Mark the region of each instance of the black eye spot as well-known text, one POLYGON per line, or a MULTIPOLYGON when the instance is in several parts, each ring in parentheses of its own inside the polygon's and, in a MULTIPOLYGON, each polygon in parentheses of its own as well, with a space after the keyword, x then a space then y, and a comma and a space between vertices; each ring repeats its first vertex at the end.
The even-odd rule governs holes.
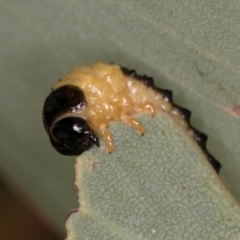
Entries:
POLYGON ((88 149, 94 144, 99 146, 98 140, 95 134, 88 125, 86 121, 79 117, 66 117, 56 122, 51 129, 50 135, 50 140, 54 148, 60 153, 64 155, 78 155, 88 149))
POLYGON ((54 120, 57 117, 61 114, 69 112, 78 112, 82 110, 86 107, 86 101, 83 92, 77 87, 70 85, 65 85, 51 92, 45 101, 43 109, 43 120, 46 131, 49 133, 49 130, 54 120))

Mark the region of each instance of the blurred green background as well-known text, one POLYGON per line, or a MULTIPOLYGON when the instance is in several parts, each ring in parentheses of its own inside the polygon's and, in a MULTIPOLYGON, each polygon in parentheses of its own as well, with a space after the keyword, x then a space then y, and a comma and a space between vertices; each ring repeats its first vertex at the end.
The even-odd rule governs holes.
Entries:
POLYGON ((41 114, 43 103, 51 88, 60 77, 76 66, 100 60, 124 65, 155 77, 157 84, 174 91, 174 101, 193 111, 192 121, 194 126, 209 134, 208 150, 224 165, 220 176, 236 198, 240 200, 239 177, 240 163, 239 159, 240 151, 239 107, 240 99, 240 45, 239 41, 240 19, 240 3, 236 1, 200 1, 153 1, 135 0, 111 1, 103 0, 99 1, 75 0, 71 1, 55 0, 50 1, 10 0, 0 0, 0 23, 1 28, 0 47, 0 108, 1 112, 0 159, 0 169, 4 176, 4 186, 11 189, 20 189, 24 196, 19 199, 23 202, 31 201, 44 220, 50 223, 52 231, 62 239, 65 235, 64 219, 70 209, 79 207, 74 189, 75 172, 74 167, 75 159, 57 154, 52 148, 42 125, 41 114))

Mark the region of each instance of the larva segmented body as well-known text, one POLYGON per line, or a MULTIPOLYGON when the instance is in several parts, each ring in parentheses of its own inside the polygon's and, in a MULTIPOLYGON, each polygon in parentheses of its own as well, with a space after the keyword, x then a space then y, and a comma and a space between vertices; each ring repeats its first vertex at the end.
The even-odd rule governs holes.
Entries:
POLYGON ((148 112, 153 116, 159 111, 167 112, 198 144, 216 171, 219 172, 221 165, 215 158, 208 153, 206 146, 207 136, 203 133, 193 128, 190 123, 190 111, 175 104, 172 100, 172 92, 156 87, 152 78, 145 75, 141 76, 134 71, 118 65, 96 62, 96 63, 81 67, 77 67, 71 72, 67 74, 53 87, 52 91, 45 101, 43 112, 43 119, 44 125, 53 146, 57 151, 65 155, 78 155, 89 148, 94 144, 99 146, 97 135, 102 135, 107 145, 108 152, 112 152, 114 148, 113 138, 107 127, 110 121, 121 121, 137 129, 140 134, 144 133, 144 127, 133 115, 143 112, 148 112))

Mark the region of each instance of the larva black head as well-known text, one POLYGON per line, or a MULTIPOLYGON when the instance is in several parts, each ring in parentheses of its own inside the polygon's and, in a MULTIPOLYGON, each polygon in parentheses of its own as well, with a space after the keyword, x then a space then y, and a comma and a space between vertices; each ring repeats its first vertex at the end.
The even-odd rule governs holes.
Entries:
POLYGON ((77 117, 65 117, 54 123, 54 124, 50 130, 50 140, 54 148, 60 153, 64 155, 78 155, 88 149, 94 144, 99 145, 98 139, 95 134, 90 128, 87 123, 83 118, 77 117))
POLYGON ((86 101, 83 92, 77 87, 70 85, 65 85, 50 93, 45 102, 43 109, 43 120, 44 126, 49 136, 51 142, 54 148, 60 153, 66 155, 79 155, 84 151, 88 149, 94 144, 98 145, 98 140, 93 132, 87 124, 86 120, 77 115, 86 107, 86 101))
POLYGON ((46 131, 49 132, 51 125, 56 118, 65 113, 73 113, 82 111, 86 106, 86 102, 85 97, 83 93, 78 87, 71 85, 65 85, 51 92, 47 98, 46 98, 43 109, 43 120, 46 131))

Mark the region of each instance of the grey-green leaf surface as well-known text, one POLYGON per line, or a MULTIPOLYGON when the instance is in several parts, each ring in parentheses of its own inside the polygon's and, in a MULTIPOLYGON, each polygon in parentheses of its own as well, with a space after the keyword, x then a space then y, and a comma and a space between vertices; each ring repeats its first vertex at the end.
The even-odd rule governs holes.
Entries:
POLYGON ((142 137, 132 128, 121 123, 114 122, 110 128, 115 140, 115 149, 113 153, 108 155, 102 143, 101 149, 96 147, 85 153, 77 159, 76 167, 76 185, 79 190, 79 200, 80 208, 78 212, 73 213, 67 221, 68 236, 69 240, 99 239, 103 240, 112 239, 122 240, 147 239, 169 239, 174 240, 209 239, 240 240, 240 207, 224 187, 195 141, 171 119, 168 114, 161 112, 154 118, 146 114, 139 115, 140 120, 145 129, 145 133, 142 137))
POLYGON ((0 98, 1 122, 0 166, 3 171, 20 186, 53 221, 64 232, 64 217, 69 209, 78 206, 72 186, 74 181, 73 159, 61 156, 52 149, 42 125, 41 110, 44 100, 53 84, 64 74, 77 65, 81 65, 98 60, 120 64, 136 69, 139 73, 153 76, 157 85, 173 90, 175 102, 192 110, 192 124, 209 136, 208 149, 223 165, 220 176, 228 188, 236 198, 240 199, 239 177, 240 173, 240 136, 239 132, 240 60, 239 36, 240 28, 240 3, 236 0, 205 1, 191 0, 182 1, 172 0, 165 1, 159 0, 152 1, 144 0, 101 0, 97 1, 81 0, 64 1, 60 0, 47 1, 13 0, 0 0, 0 20, 1 24, 0 53, 0 71, 1 77, 0 98))

